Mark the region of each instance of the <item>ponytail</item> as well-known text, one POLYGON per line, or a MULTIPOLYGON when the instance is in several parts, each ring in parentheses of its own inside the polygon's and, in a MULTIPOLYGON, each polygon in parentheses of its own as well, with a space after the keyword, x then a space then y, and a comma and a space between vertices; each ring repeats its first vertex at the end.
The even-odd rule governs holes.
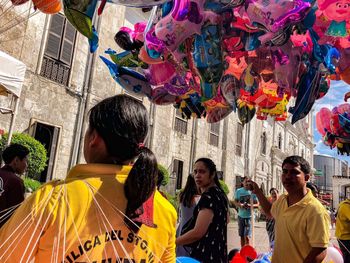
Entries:
POLYGON ((128 176, 124 185, 124 190, 126 198, 127 198, 126 217, 124 220, 127 225, 132 228, 132 226, 130 223, 130 219, 134 219, 138 216, 137 211, 142 205, 152 194, 156 189, 157 180, 158 172, 158 167, 156 158, 154 154, 149 148, 143 147, 140 151, 140 153, 137 160, 134 164, 128 176))

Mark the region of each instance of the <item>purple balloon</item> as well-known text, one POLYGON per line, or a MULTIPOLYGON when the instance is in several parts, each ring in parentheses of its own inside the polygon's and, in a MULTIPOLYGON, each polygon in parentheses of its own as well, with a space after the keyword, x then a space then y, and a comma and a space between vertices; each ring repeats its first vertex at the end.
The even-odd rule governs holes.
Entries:
POLYGON ((289 11, 276 19, 271 27, 272 31, 275 32, 284 27, 290 24, 294 24, 298 22, 299 22, 306 17, 306 15, 310 9, 311 5, 309 2, 305 2, 301 0, 294 0, 295 4, 295 8, 289 11))

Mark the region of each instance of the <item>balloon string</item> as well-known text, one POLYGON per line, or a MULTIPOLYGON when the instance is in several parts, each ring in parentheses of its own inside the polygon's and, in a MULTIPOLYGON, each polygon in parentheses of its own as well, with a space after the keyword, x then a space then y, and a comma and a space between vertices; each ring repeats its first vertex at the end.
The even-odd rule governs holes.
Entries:
MULTIPOLYGON (((112 208, 117 212, 116 214, 119 218, 123 220, 125 218, 132 224, 137 228, 138 228, 140 232, 145 234, 146 236, 147 234, 148 233, 141 228, 131 219, 125 214, 117 207, 103 196, 95 187, 88 183, 89 182, 84 181, 84 183, 88 184, 93 190, 94 188, 94 192, 99 196, 112 208)), ((155 238, 149 237, 147 237, 151 240, 161 248, 167 253, 169 253, 166 247, 163 246, 162 243, 158 242, 155 238)), ((155 257, 157 256, 155 255, 154 255, 155 257)))

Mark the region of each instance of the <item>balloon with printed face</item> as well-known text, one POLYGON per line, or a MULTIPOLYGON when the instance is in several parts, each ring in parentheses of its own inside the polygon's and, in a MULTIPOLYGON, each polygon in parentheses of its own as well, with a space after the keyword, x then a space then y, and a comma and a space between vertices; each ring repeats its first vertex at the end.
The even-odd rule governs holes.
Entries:
POLYGON ((123 88, 129 92, 135 94, 139 96, 146 96, 150 98, 152 95, 152 88, 145 77, 141 74, 126 67, 121 67, 109 60, 104 57, 100 56, 101 60, 105 63, 113 79, 123 88))
POLYGON ((320 37, 319 41, 318 39, 319 44, 330 44, 338 48, 350 48, 349 33, 350 11, 350 0, 318 0, 318 9, 316 13, 316 21, 313 27, 317 33, 320 37))

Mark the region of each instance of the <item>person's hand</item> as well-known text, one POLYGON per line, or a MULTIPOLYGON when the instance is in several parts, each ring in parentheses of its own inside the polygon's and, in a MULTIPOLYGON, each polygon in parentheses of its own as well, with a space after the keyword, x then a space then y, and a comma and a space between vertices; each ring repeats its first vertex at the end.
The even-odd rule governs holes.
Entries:
POLYGON ((247 209, 251 208, 249 207, 251 206, 247 203, 244 203, 242 206, 242 208, 247 209))
POLYGON ((254 194, 259 190, 260 190, 260 186, 259 188, 258 184, 251 180, 248 180, 247 183, 248 184, 250 189, 254 194))

